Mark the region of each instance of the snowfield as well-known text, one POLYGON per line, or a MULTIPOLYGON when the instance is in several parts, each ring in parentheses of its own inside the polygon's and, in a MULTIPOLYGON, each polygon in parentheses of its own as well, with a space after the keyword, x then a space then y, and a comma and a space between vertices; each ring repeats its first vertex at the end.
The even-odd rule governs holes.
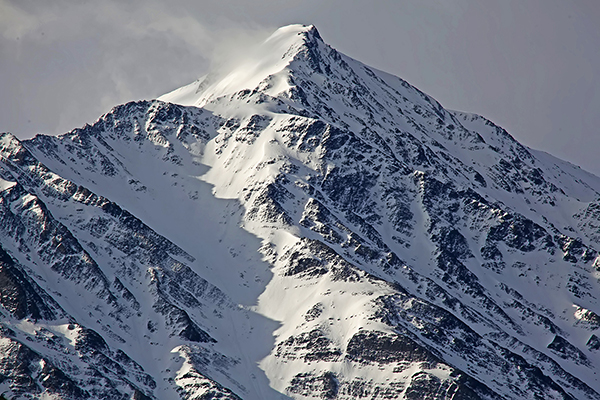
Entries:
POLYGON ((23 142, 8 133, 0 134, 0 389, 11 399, 393 399, 600 399, 600 300, 600 179, 571 164, 521 145, 507 132, 482 116, 449 110, 403 80, 349 58, 324 43, 315 26, 292 25, 279 29, 249 56, 229 70, 217 71, 155 100, 121 104, 92 124, 57 137, 39 135, 23 142))

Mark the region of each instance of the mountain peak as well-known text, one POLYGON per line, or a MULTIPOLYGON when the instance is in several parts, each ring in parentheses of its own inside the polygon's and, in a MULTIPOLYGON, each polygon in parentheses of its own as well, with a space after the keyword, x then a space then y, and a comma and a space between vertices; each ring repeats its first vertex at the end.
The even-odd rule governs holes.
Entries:
POLYGON ((301 36, 310 40, 315 39, 322 40, 322 39, 315 25, 292 24, 290 25, 284 26, 277 29, 266 41, 272 40, 273 38, 285 36, 288 37, 301 36))
POLYGON ((260 47, 261 53, 269 52, 270 53, 275 53, 286 58, 293 56, 302 51, 306 47, 314 47, 318 41, 323 42, 323 41, 317 29, 314 25, 309 25, 293 24, 282 27, 278 29, 266 39, 260 47))
MULTIPOLYGON (((235 93, 246 89, 253 90, 264 80, 284 71, 293 61, 299 58, 305 59, 310 67, 320 73, 318 48, 325 45, 315 25, 305 25, 295 24, 279 28, 261 44, 243 56, 241 61, 237 60, 228 65, 210 73, 190 84, 159 97, 159 100, 185 105, 203 106, 217 98, 235 93)), ((287 77, 282 75, 276 88, 287 88, 287 77)))

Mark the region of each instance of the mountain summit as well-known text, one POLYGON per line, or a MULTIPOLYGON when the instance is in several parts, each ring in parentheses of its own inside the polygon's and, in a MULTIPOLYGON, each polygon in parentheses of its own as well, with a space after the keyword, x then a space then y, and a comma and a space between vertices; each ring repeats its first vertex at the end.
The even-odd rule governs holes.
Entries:
POLYGON ((313 26, 294 25, 279 29, 243 61, 151 101, 139 101, 118 106, 92 124, 57 137, 40 135, 22 142, 6 132, 0 136, 0 392, 12 399, 374 399, 600 399, 600 328, 599 277, 600 179, 550 155, 524 147, 503 129, 481 116, 449 110, 402 79, 369 67, 330 48, 313 26))
POLYGON ((239 60, 233 65, 213 72, 190 84, 160 97, 161 100, 188 106, 202 106, 212 99, 246 90, 258 89, 260 83, 267 80, 269 87, 263 86, 259 89, 266 94, 275 96, 290 88, 289 78, 292 72, 292 68, 302 61, 308 62, 310 67, 320 71, 320 53, 326 48, 331 49, 324 44, 315 26, 291 25, 279 29, 261 44, 247 54, 245 59, 239 60))

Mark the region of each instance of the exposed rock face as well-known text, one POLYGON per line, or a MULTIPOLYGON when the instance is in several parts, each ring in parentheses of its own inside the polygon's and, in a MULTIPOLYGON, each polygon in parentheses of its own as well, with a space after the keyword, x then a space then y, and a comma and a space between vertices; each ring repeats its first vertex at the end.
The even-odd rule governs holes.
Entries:
POLYGON ((0 134, 0 390, 10 398, 111 399, 600 399, 598 328, 600 324, 598 240, 600 179, 564 162, 519 144, 506 131, 480 116, 450 111, 406 82, 352 60, 326 45, 314 27, 293 26, 280 29, 225 81, 212 76, 155 100, 120 105, 94 123, 55 138, 41 135, 23 143, 9 134, 0 134))

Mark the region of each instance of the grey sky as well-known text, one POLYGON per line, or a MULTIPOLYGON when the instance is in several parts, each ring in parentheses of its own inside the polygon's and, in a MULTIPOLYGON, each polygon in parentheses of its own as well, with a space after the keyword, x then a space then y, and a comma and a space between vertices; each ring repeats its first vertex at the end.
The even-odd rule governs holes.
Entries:
POLYGON ((532 147, 545 150, 600 175, 600 80, 596 77, 600 67, 600 3, 596 0, 359 0, 237 0, 203 1, 193 0, 65 1, 0 0, 0 131, 10 131, 23 138, 39 133, 59 134, 94 120, 113 106, 130 100, 155 97, 190 82, 203 74, 211 67, 235 58, 238 50, 265 37, 279 26, 294 23, 315 24, 326 42, 346 54, 368 64, 399 76, 438 99, 445 107, 482 114, 504 127, 519 140, 532 147))

